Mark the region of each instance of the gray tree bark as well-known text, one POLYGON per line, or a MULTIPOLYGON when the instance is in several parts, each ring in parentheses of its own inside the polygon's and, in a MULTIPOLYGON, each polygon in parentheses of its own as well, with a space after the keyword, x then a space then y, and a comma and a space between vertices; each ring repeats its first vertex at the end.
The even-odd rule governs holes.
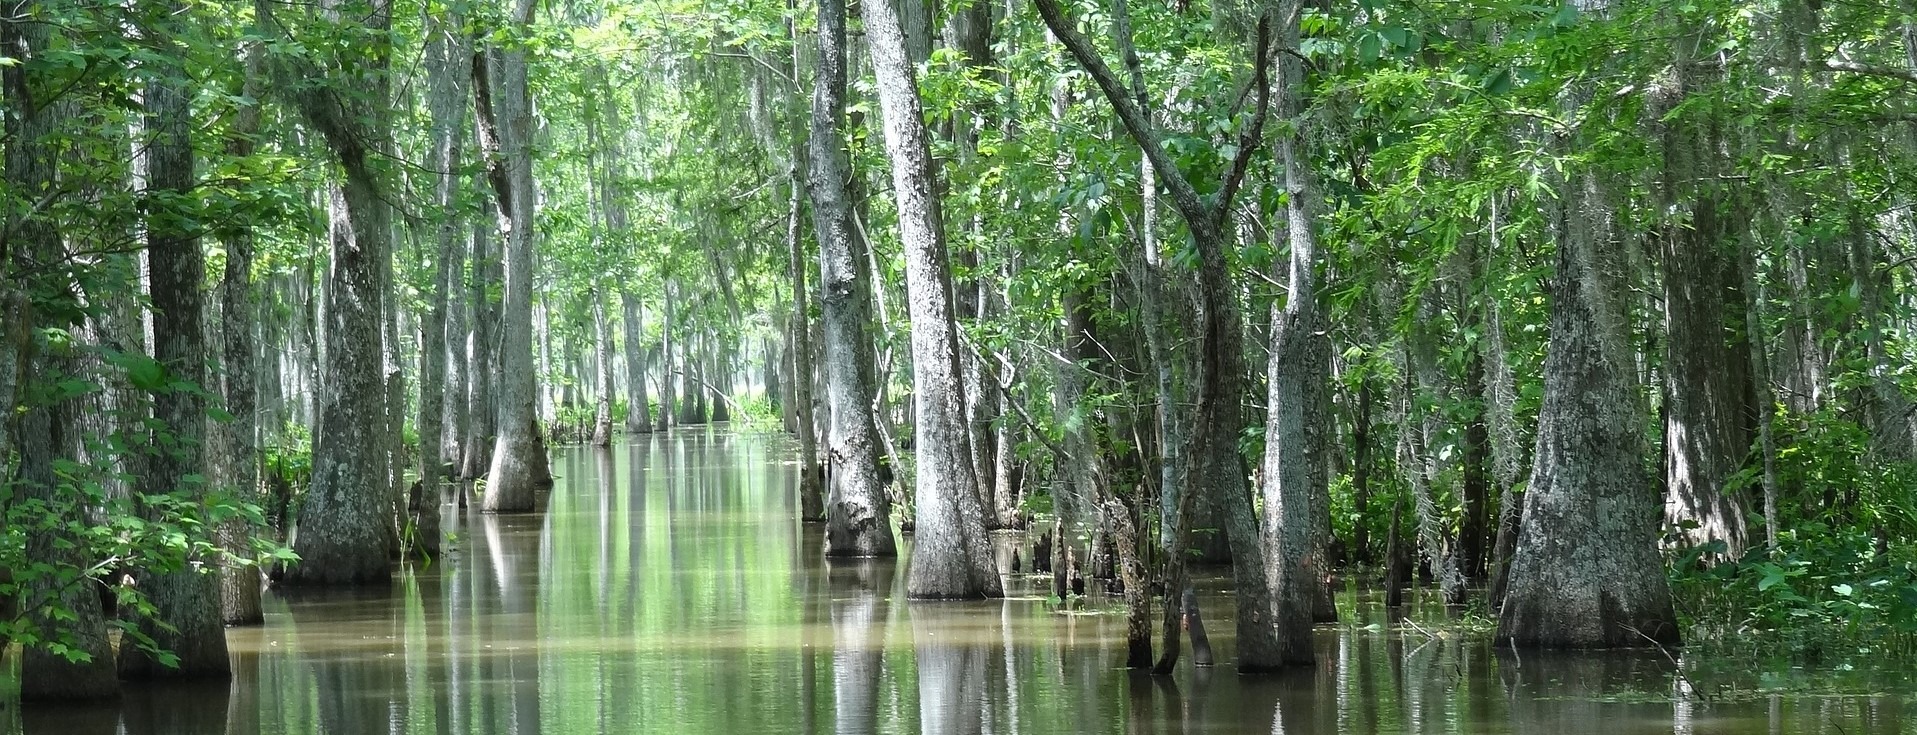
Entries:
POLYGON ((930 150, 914 68, 907 56, 905 37, 897 14, 888 2, 861 3, 876 76, 887 153, 890 160, 905 256, 909 310, 911 316, 917 464, 915 548, 909 563, 907 593, 914 598, 973 598, 1001 596, 1002 586, 987 533, 973 469, 965 419, 951 281, 940 204, 933 190, 937 176, 930 150))
POLYGON ((652 432, 649 393, 647 383, 648 367, 643 339, 644 305, 632 290, 621 290, 621 302, 623 310, 624 348, 627 365, 628 397, 630 404, 627 420, 627 432, 633 434, 643 434, 652 432))
MULTIPOLYGON (((238 330, 223 340, 220 388, 231 423, 209 425, 209 449, 220 457, 218 478, 244 502, 260 502, 257 386, 260 376, 254 335, 260 324, 252 279, 253 237, 250 229, 241 226, 220 233, 227 252, 220 288, 220 311, 228 330, 238 330)), ((256 102, 239 107, 225 145, 227 156, 241 160, 254 154, 254 137, 260 129, 261 113, 257 101, 264 93, 264 51, 256 40, 243 47, 244 79, 240 96, 256 102)), ((221 620, 228 625, 254 625, 264 622, 261 601, 262 578, 257 566, 227 565, 221 569, 221 620)), ((241 555, 250 543, 250 528, 242 519, 221 526, 221 545, 241 555)))
MULTIPOLYGON (((384 584, 390 582, 388 550, 393 520, 386 452, 386 390, 382 368, 385 288, 382 263, 390 256, 392 232, 390 207, 374 164, 380 154, 368 145, 385 137, 373 129, 388 89, 390 4, 378 2, 372 12, 345 18, 326 6, 327 19, 363 35, 364 44, 353 44, 326 73, 295 59, 271 58, 275 89, 287 95, 309 125, 319 132, 345 173, 329 192, 331 257, 324 297, 324 324, 319 340, 321 369, 312 477, 293 535, 292 547, 302 560, 282 578, 288 584, 384 584), (293 81, 325 73, 338 79, 335 85, 315 85, 293 81), (346 87, 360 91, 351 97, 336 93, 346 87)), ((285 34, 273 18, 272 3, 260 2, 255 5, 263 26, 285 34)))
POLYGON ((613 371, 614 349, 612 333, 606 309, 605 288, 596 288, 592 294, 595 332, 595 354, 597 378, 596 383, 594 426, 592 442, 595 446, 609 446, 612 438, 613 424, 612 414, 613 404, 613 371))
MULTIPOLYGON (((1237 155, 1226 169, 1215 201, 1205 201, 1162 144, 1161 135, 1149 117, 1139 73, 1133 72, 1134 88, 1129 90, 1085 36, 1077 31, 1056 0, 1034 0, 1045 23, 1094 80, 1166 188, 1177 211, 1185 221, 1199 255, 1198 281, 1201 312, 1200 368, 1195 378, 1185 444, 1202 465, 1191 466, 1181 479, 1178 497, 1172 514, 1171 549, 1187 547, 1196 499, 1206 487, 1221 488, 1222 512, 1233 547, 1241 673, 1283 667, 1285 659, 1273 615, 1275 610, 1258 542, 1257 521, 1247 492, 1242 491, 1243 468, 1230 448, 1243 421, 1239 400, 1244 388, 1243 334, 1226 263, 1224 227, 1252 156, 1261 140, 1269 93, 1268 19, 1261 18, 1255 44, 1253 120, 1237 141, 1237 155)), ((1180 655, 1182 593, 1186 578, 1184 554, 1169 554, 1165 574, 1164 650, 1153 671, 1170 674, 1180 655)), ((1137 54, 1128 36, 1117 39, 1121 55, 1129 61, 1137 54)))
MULTIPOLYGON (((42 634, 58 629, 71 632, 69 644, 85 658, 77 663, 42 646, 25 646, 21 656, 20 698, 26 701, 102 699, 118 695, 119 689, 103 611, 93 585, 82 578, 65 583, 45 576, 26 593, 31 597, 20 608, 42 634), (54 599, 73 616, 63 622, 34 612, 45 608, 36 601, 54 599)), ((9 16, 0 18, 0 47, 20 63, 0 67, 0 109, 8 135, 4 141, 4 174, 12 192, 37 200, 54 190, 57 154, 46 139, 57 131, 62 115, 45 101, 45 81, 31 72, 49 42, 52 25, 33 21, 39 3, 28 1, 15 6, 9 16)), ((33 314, 24 289, 16 287, 22 274, 61 257, 60 233, 46 216, 24 216, 5 223, 11 235, 0 247, 0 358, 0 405, 12 412, 24 389, 46 381, 60 379, 71 359, 47 353, 43 341, 34 339, 33 314)), ((17 417, 17 443, 11 441, 14 421, 0 420, 0 458, 18 452, 17 468, 0 459, 0 473, 16 469, 16 501, 38 501, 63 511, 27 536, 27 558, 43 561, 59 569, 81 569, 87 561, 62 527, 86 522, 81 504, 61 501, 55 462, 70 457, 72 416, 55 405, 34 405, 17 417)))
MULTIPOLYGON (((475 65, 475 87, 483 147, 487 149, 501 232, 505 235, 503 300, 501 307, 498 402, 499 422, 482 508, 489 512, 523 512, 533 510, 535 491, 551 486, 552 479, 535 412, 538 386, 533 364, 532 299, 535 194, 531 158, 532 117, 527 78, 527 52, 519 46, 489 49, 485 63, 475 65)), ((518 33, 529 32, 536 5, 534 0, 516 0, 510 22, 518 33)))
MULTIPOLYGON (((799 443, 801 477, 797 488, 801 520, 807 522, 829 521, 824 489, 826 468, 821 465, 818 448, 817 421, 813 411, 815 386, 810 308, 812 297, 806 278, 806 261, 800 230, 800 184, 795 162, 788 176, 790 186, 787 217, 787 266, 792 294, 791 330, 794 382, 792 387, 795 413, 794 427, 799 443)), ((821 194, 816 184, 812 195, 815 201, 815 228, 820 242, 823 274, 827 232, 817 221, 826 216, 817 210, 832 203, 821 204, 819 200, 831 194, 821 194)), ((843 357, 828 350, 824 354, 825 358, 843 357)), ((813 145, 830 145, 831 138, 813 145)), ((827 185, 843 186, 836 180, 827 185)))
POLYGON ((1523 648, 1600 648, 1679 643, 1679 633, 1662 561, 1656 549, 1659 513, 1652 480, 1647 476, 1630 352, 1618 293, 1606 270, 1614 271, 1609 233, 1596 232, 1608 216, 1594 177, 1585 173, 1563 190, 1563 205, 1553 216, 1558 248, 1535 458, 1496 638, 1501 644, 1523 648))
POLYGON ((498 410, 493 398, 492 382, 496 373, 496 331, 498 308, 492 297, 493 285, 498 283, 498 262, 488 245, 495 237, 488 226, 476 220, 472 240, 471 275, 467 296, 472 326, 467 352, 468 393, 467 397, 468 431, 464 441, 461 478, 468 481, 482 477, 491 463, 491 451, 495 443, 498 410))
MULTIPOLYGON (((1288 194, 1285 215, 1289 248, 1288 299, 1273 309, 1265 434, 1263 548, 1278 628, 1279 658, 1285 664, 1307 664, 1315 659, 1310 632, 1326 566, 1323 559, 1327 540, 1319 533, 1318 514, 1328 514, 1326 474, 1322 448, 1331 352, 1317 301, 1317 257, 1312 208, 1317 195, 1299 149, 1299 127, 1304 124, 1301 107, 1302 62, 1288 55, 1278 60, 1278 116, 1290 123, 1279 127, 1275 146, 1288 194)), ((1278 2, 1279 46, 1297 49, 1300 6, 1296 0, 1278 2)))
POLYGON ((433 196, 436 249, 432 299, 420 329, 418 428, 420 494, 413 500, 414 552, 434 556, 440 549, 440 507, 445 477, 443 438, 447 409, 448 319, 450 295, 458 275, 456 268, 465 233, 465 224, 457 209, 465 127, 466 100, 472 67, 460 10, 456 5, 443 16, 427 18, 426 78, 431 137, 427 168, 436 181, 433 196))
MULTIPOLYGON (((198 237, 169 212, 147 218, 148 269, 153 307, 154 358, 165 368, 170 386, 154 396, 154 417, 158 423, 139 484, 142 496, 172 494, 191 504, 207 498, 205 445, 207 408, 201 386, 206 385, 206 354, 203 322, 205 263, 198 237), (182 382, 195 386, 191 389, 171 387, 182 382)), ((148 575, 141 585, 155 611, 135 623, 160 648, 177 656, 177 667, 167 667, 136 645, 120 647, 119 674, 127 678, 227 677, 230 673, 216 573, 203 573, 197 566, 213 560, 193 558, 183 568, 148 575)), ((147 125, 153 135, 147 147, 147 190, 174 197, 189 197, 196 184, 190 91, 186 79, 171 76, 149 82, 145 94, 147 125)), ((180 52, 176 28, 162 28, 155 34, 165 48, 180 52)), ((158 520, 164 511, 145 507, 149 520, 158 520)))
MULTIPOLYGON (((1740 470, 1755 437, 1749 354, 1745 336, 1730 327, 1744 300, 1740 286, 1741 274, 1734 245, 1737 214, 1714 182, 1717 154, 1711 123, 1694 119, 1697 112, 1686 112, 1662 125, 1664 163, 1660 188, 1665 210, 1690 221, 1667 223, 1658 236, 1663 268, 1663 300, 1666 332, 1664 370, 1665 518, 1689 544, 1700 545, 1719 539, 1727 545, 1726 558, 1740 558, 1748 540, 1748 515, 1743 493, 1727 492, 1726 483, 1740 470)), ((1708 83, 1698 62, 1695 33, 1680 34, 1667 107, 1681 106, 1696 85, 1708 83)))

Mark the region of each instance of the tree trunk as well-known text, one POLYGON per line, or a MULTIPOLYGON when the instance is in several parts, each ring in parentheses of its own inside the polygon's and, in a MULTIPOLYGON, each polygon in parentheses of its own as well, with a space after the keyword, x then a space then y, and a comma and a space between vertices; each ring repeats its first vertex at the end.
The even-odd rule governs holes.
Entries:
MULTIPOLYGON (((1726 483, 1740 470, 1754 439, 1748 349, 1740 330, 1731 329, 1732 318, 1743 302, 1734 243, 1735 213, 1715 185, 1715 123, 1695 120, 1697 112, 1678 112, 1663 124, 1663 208, 1680 217, 1688 209, 1688 222, 1670 222, 1660 232, 1666 336, 1664 368, 1665 518, 1691 546, 1721 540, 1727 545, 1725 558, 1739 559, 1747 542, 1747 511, 1742 492, 1727 492, 1726 483)), ((1695 85, 1700 85, 1695 32, 1680 35, 1668 107, 1682 106, 1695 85)))
POLYGON ((1522 521, 1496 637, 1501 644, 1529 648, 1603 648, 1678 643, 1679 632, 1663 566, 1655 546, 1659 514, 1651 480, 1646 474, 1632 367, 1617 293, 1607 279, 1607 236, 1593 231, 1605 214, 1593 175, 1583 173, 1564 193, 1553 223, 1558 243, 1535 462, 1525 499, 1522 521))
MULTIPOLYGON (((170 385, 177 380, 196 387, 189 390, 170 388, 154 391, 154 418, 157 422, 139 491, 142 496, 173 495, 189 505, 204 503, 208 495, 203 438, 207 420, 205 397, 196 386, 206 385, 206 354, 203 322, 205 263, 199 238, 167 211, 145 221, 153 310, 154 358, 165 368, 170 385)), ((151 616, 141 616, 136 625, 160 648, 177 656, 177 667, 168 667, 135 645, 120 647, 119 674, 127 678, 220 677, 231 675, 222 623, 217 575, 200 573, 197 565, 213 560, 194 557, 181 569, 148 575, 141 585, 154 609, 151 616)), ((179 77, 149 82, 145 94, 149 130, 147 188, 164 196, 188 198, 196 185, 192 111, 187 82, 179 77)), ((165 28, 158 32, 162 45, 178 50, 177 29, 165 28)), ((167 511, 146 506, 147 520, 160 521, 167 511)))
MULTIPOLYGON (((475 88, 482 145, 487 151, 501 230, 505 236, 504 278, 499 363, 499 424, 482 508, 489 512, 522 512, 534 509, 534 493, 553 484, 535 412, 538 387, 533 365, 532 304, 535 194, 531 158, 532 117, 527 78, 527 51, 511 46, 488 50, 484 63, 475 63, 475 88)), ((529 32, 536 3, 532 0, 516 0, 511 22, 517 33, 529 32)))
MULTIPOLYGON (((23 648, 20 673, 20 698, 25 701, 90 700, 118 696, 120 689, 102 603, 94 581, 85 575, 50 572, 31 583, 22 606, 37 632, 54 640, 61 640, 86 659, 78 662, 41 644, 23 648), (52 617, 39 612, 48 608, 61 609, 71 617, 52 617)), ((38 500, 57 512, 59 521, 30 533, 26 550, 28 558, 68 570, 82 570, 91 560, 85 558, 81 539, 71 537, 61 528, 86 523, 86 509, 63 484, 55 468, 59 462, 76 460, 75 415, 69 404, 32 406, 20 417, 19 484, 22 500, 38 500)), ((66 376, 75 362, 71 356, 48 353, 59 348, 42 342, 39 354, 29 357, 22 382, 29 385, 66 376)), ((53 234, 50 225, 19 227, 14 236, 33 250, 37 234, 53 234)), ((20 160, 10 154, 9 179, 20 171, 11 164, 20 160)), ((58 247, 57 240, 38 243, 58 247)))
MULTIPOLYGON (((854 230, 847 188, 850 173, 844 141, 843 122, 846 90, 847 22, 844 0, 818 0, 818 45, 810 123, 808 192, 812 203, 814 229, 820 249, 820 291, 828 414, 825 515, 827 523, 825 553, 829 556, 892 556, 896 554, 888 500, 878 472, 878 449, 873 414, 872 338, 869 332, 870 286, 863 277, 864 243, 854 230)), ((795 400, 803 417, 810 401, 810 372, 799 372, 793 377, 795 400)), ((802 337, 795 340, 795 361, 804 366, 808 362, 796 356, 808 346, 802 337)), ((795 336, 803 332, 803 308, 795 309, 795 336)), ((802 278, 795 278, 795 301, 802 300, 802 278)))
POLYGON ((730 421, 730 408, 729 403, 735 388, 732 349, 718 345, 718 335, 716 331, 708 335, 706 343, 706 365, 711 367, 704 380, 710 399, 709 417, 712 422, 723 423, 730 421))
MULTIPOLYGON (((1324 572, 1324 539, 1319 537, 1317 518, 1326 489, 1319 433, 1328 410, 1320 405, 1329 376, 1330 349, 1317 305, 1317 260, 1312 208, 1317 195, 1298 147, 1302 69, 1299 61, 1283 56, 1278 62, 1278 116, 1292 124, 1277 126, 1276 149, 1287 192, 1285 214, 1289 250, 1288 299, 1273 312, 1265 431, 1263 549, 1270 590, 1275 599, 1278 649, 1273 665, 1310 663, 1316 658, 1310 632, 1324 572)), ((1295 0, 1278 8, 1281 47, 1295 49, 1299 36, 1295 0)))
POLYGON ((1476 406, 1464 430, 1462 458, 1462 520, 1460 530, 1461 567, 1468 582, 1475 584, 1485 580, 1485 551, 1488 540, 1487 496, 1490 483, 1486 465, 1489 437, 1483 405, 1491 398, 1485 388, 1483 359, 1481 354, 1474 352, 1466 359, 1465 387, 1476 406))
MULTIPOLYGON (((1268 102, 1269 18, 1260 18, 1256 42, 1253 87, 1256 98, 1253 121, 1237 141, 1236 154, 1213 201, 1205 200, 1177 166, 1145 110, 1146 98, 1130 33, 1118 33, 1117 43, 1135 82, 1129 93, 1087 38, 1077 31, 1056 0, 1035 0, 1043 20, 1098 85, 1165 185, 1190 232, 1199 258, 1199 289, 1203 300, 1202 341, 1195 347, 1201 355, 1186 442, 1203 465, 1189 469, 1182 480, 1170 535, 1172 549, 1186 548, 1194 502, 1205 486, 1222 487, 1228 533, 1233 537, 1241 671, 1256 671, 1283 665, 1262 554, 1254 550, 1240 556, 1240 546, 1256 537, 1256 522, 1248 493, 1231 488, 1230 480, 1245 475, 1234 449, 1236 433, 1242 425, 1240 402, 1245 373, 1241 328, 1227 266, 1224 225, 1262 132, 1268 102)), ((1165 576, 1164 652, 1153 671, 1168 674, 1177 664, 1182 620, 1180 598, 1185 582, 1185 555, 1169 553, 1165 576)))
MULTIPOLYGON (((74 662, 44 646, 25 646, 21 655, 19 697, 26 701, 102 699, 117 696, 119 688, 99 594, 84 577, 62 581, 58 570, 81 570, 88 562, 78 540, 65 531, 86 523, 84 505, 71 501, 72 493, 60 487, 56 464, 72 460, 72 414, 59 405, 30 405, 13 420, 0 420, 0 456, 17 455, 15 491, 19 499, 46 503, 57 515, 27 534, 27 558, 51 565, 54 571, 31 582, 19 611, 42 633, 65 631, 72 637, 67 643, 86 660, 74 662), (71 613, 71 619, 57 619, 39 612, 47 607, 35 602, 42 599, 71 613)), ((57 153, 48 140, 61 126, 61 108, 35 106, 51 91, 34 71, 50 40, 53 25, 33 21, 40 4, 29 1, 15 6, 10 17, 0 18, 0 44, 18 63, 0 67, 0 109, 5 110, 4 174, 10 191, 30 202, 45 196, 55 187, 57 153)), ((61 257, 61 237, 50 217, 21 215, 13 208, 5 225, 10 234, 5 253, 0 253, 0 360, 0 405, 10 412, 21 405, 20 398, 42 384, 63 379, 72 358, 56 354, 34 328, 33 310, 17 273, 61 257)), ((71 288, 59 287, 49 292, 67 294, 71 288)))
POLYGON ((643 434, 652 432, 649 391, 646 383, 648 368, 643 338, 644 306, 632 290, 621 290, 621 302, 623 310, 624 348, 627 365, 628 399, 630 403, 626 425, 629 434, 643 434))
MULTIPOLYGON (((260 331, 252 277, 253 238, 251 230, 242 226, 221 233, 226 255, 220 290, 220 312, 228 331, 222 343, 222 370, 219 383, 226 410, 232 417, 230 424, 210 426, 210 449, 222 456, 220 479, 243 502, 261 503, 259 488, 259 439, 256 388, 259 382, 255 335, 260 331)), ((245 45, 242 97, 256 102, 239 107, 226 143, 226 155, 240 161, 254 154, 253 136, 259 131, 261 115, 257 100, 263 95, 264 51, 257 40, 245 45)), ((232 563, 221 568, 221 620, 228 625, 253 625, 262 623, 261 595, 262 579, 257 566, 232 563)), ((222 546, 242 556, 250 541, 251 526, 238 518, 221 526, 220 539, 222 546)))
POLYGON ((681 417, 678 411, 676 378, 673 331, 678 325, 676 304, 679 296, 676 282, 667 280, 665 290, 665 318, 661 330, 662 338, 660 352, 661 365, 660 372, 661 411, 659 419, 659 428, 663 430, 670 424, 678 424, 681 417))
POLYGON ((614 346, 611 328, 606 310, 605 288, 595 288, 592 294, 595 335, 596 384, 594 426, 592 440, 594 446, 606 447, 611 445, 613 427, 613 372, 614 346))
POLYGON ((905 256, 912 334, 917 463, 917 535, 908 573, 908 595, 917 598, 973 598, 1001 596, 1002 586, 986 532, 968 445, 950 275, 939 202, 932 189, 937 176, 930 153, 914 69, 907 56, 905 38, 897 14, 887 2, 865 2, 862 7, 876 77, 887 153, 890 160, 905 256))
POLYGON ((467 345, 470 328, 470 309, 465 288, 466 281, 469 234, 462 229, 451 253, 447 286, 449 290, 445 325, 446 377, 442 404, 443 426, 441 441, 441 457, 446 469, 445 478, 450 483, 462 475, 465 440, 470 431, 468 399, 470 389, 468 384, 467 345))
POLYGON ((472 330, 468 347, 468 382, 467 411, 469 417, 468 432, 465 438, 461 477, 467 481, 483 477, 490 464, 497 428, 498 407, 494 400, 492 386, 496 370, 496 330, 498 309, 491 296, 493 284, 497 283, 497 261, 488 248, 494 234, 481 222, 475 221, 472 241, 471 278, 468 293, 472 330))
MULTIPOLYGON (((1517 489, 1524 460, 1514 408, 1518 400, 1513 372, 1505 345, 1506 339, 1497 292, 1488 290, 1483 297, 1487 306, 1485 336, 1481 344, 1487 371, 1484 398, 1484 412, 1499 503, 1487 596, 1488 605, 1495 610, 1502 605, 1511 559, 1515 550, 1523 500, 1517 489)), ((1490 215, 1491 251, 1485 260, 1488 284, 1492 259, 1499 255, 1499 199, 1493 198, 1490 215)))
POLYGON ((471 70, 470 53, 464 46, 463 18, 454 10, 444 17, 428 18, 427 69, 427 93, 432 137, 427 167, 435 177, 434 212, 437 249, 432 299, 420 329, 418 428, 420 490, 413 503, 414 552, 430 556, 439 553, 441 484, 445 478, 442 437, 445 423, 448 328, 447 317, 450 294, 457 276, 456 265, 465 230, 458 206, 467 87, 471 70))
MULTIPOLYGON (((818 447, 817 422, 813 412, 814 370, 809 313, 812 297, 806 278, 806 260, 801 237, 801 187, 795 161, 788 177, 790 186, 787 216, 787 265, 793 299, 791 312, 794 380, 793 386, 794 426, 799 443, 800 474, 798 492, 802 522, 830 521, 824 485, 829 470, 821 465, 818 447)), ((811 195, 814 200, 814 225, 821 250, 821 279, 830 275, 826 239, 843 233, 829 233, 826 208, 843 205, 842 171, 837 177, 815 172, 811 195)), ((826 57, 831 51, 822 35, 816 97, 827 93, 822 87, 829 83, 826 57)), ((823 129, 816 119, 811 124, 815 136, 831 136, 814 142, 815 146, 835 146, 837 131, 836 125, 823 129)), ((850 359, 860 353, 843 351, 857 346, 840 344, 827 348, 828 371, 834 359, 850 359)), ((843 86, 843 43, 838 46, 841 90, 843 86)), ((829 306, 831 295, 822 293, 822 301, 829 306)), ((832 533, 829 528, 827 546, 830 555, 832 533)), ((835 121, 839 108, 832 108, 835 121)), ((821 280, 821 290, 830 286, 821 280)), ((828 325, 827 339, 833 338, 828 325)), ((830 11, 821 7, 821 15, 830 11)), ((814 167, 823 166, 815 160, 814 167)), ((814 116, 826 113, 815 111, 814 116)))
POLYGON ((1371 455, 1371 416, 1373 395, 1370 376, 1362 376, 1359 383, 1356 410, 1353 417, 1352 440, 1353 447, 1352 472, 1353 513, 1355 517, 1352 545, 1348 560, 1354 564, 1369 563, 1373 558, 1370 551, 1369 518, 1371 455))
MULTIPOLYGON (((340 78, 339 85, 314 85, 292 81, 321 74, 295 59, 275 58, 274 88, 290 96, 307 123, 319 132, 344 169, 344 176, 329 192, 331 259, 326 284, 317 424, 314 429, 313 474, 293 537, 293 547, 302 559, 282 580, 290 584, 389 584, 388 550, 393 520, 386 447, 386 387, 382 376, 386 287, 381 280, 384 261, 390 257, 392 232, 390 208, 371 160, 382 154, 367 143, 385 139, 378 129, 387 99, 390 7, 382 4, 372 14, 356 15, 345 30, 365 37, 331 74, 340 78), (350 86, 362 92, 352 97, 339 96, 334 90, 350 86)), ((277 28, 268 2, 255 5, 265 27, 277 28)))

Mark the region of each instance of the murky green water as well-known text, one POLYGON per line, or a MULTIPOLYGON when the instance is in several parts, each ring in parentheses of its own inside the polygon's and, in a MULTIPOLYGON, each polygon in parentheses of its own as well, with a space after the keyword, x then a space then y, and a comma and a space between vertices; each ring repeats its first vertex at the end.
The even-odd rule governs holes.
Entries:
MULTIPOLYGON (((612 450, 563 449, 554 458, 559 481, 543 513, 519 517, 462 516, 451 521, 456 550, 438 564, 406 573, 390 591, 269 596, 265 627, 229 631, 237 676, 230 685, 133 689, 116 705, 77 709, 0 707, 0 733, 472 733, 476 734, 894 732, 963 733, 1652 733, 1917 733, 1917 687, 1909 674, 1867 665, 1848 672, 1762 671, 1686 664, 1684 676, 1659 652, 1509 657, 1472 638, 1441 632, 1442 611, 1430 611, 1419 628, 1392 625, 1370 595, 1348 595, 1339 600, 1349 624, 1320 630, 1320 666, 1281 677, 1239 678, 1226 664, 1160 681, 1114 668, 1122 658, 1122 619, 1114 614, 1060 614, 1047 606, 1033 580, 1013 579, 1011 599, 982 603, 907 603, 901 564, 827 562, 820 557, 816 532, 793 522, 795 474, 784 439, 716 432, 680 432, 612 450)), ((1229 600, 1211 593, 1205 601, 1221 663, 1231 660, 1229 600)))

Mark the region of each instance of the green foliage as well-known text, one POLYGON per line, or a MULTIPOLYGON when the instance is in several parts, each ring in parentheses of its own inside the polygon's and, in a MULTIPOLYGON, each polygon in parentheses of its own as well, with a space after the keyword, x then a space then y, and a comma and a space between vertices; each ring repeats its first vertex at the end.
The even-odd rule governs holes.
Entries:
MULTIPOLYGON (((247 533, 244 546, 226 547, 216 541, 216 529, 234 523, 257 532, 267 528, 264 508, 227 488, 201 489, 207 478, 188 475, 179 487, 151 488, 135 486, 125 467, 152 452, 165 451, 178 441, 163 423, 150 421, 130 426, 142 436, 113 433, 88 435, 84 456, 53 458, 54 487, 31 487, 25 477, 0 478, 0 567, 10 571, 0 577, 0 598, 13 601, 11 618, 0 618, 0 637, 82 662, 89 656, 78 640, 89 632, 74 628, 80 621, 67 601, 72 596, 109 594, 119 615, 108 609, 109 624, 120 631, 125 645, 137 645, 165 665, 178 659, 139 631, 138 622, 156 614, 153 605, 127 575, 154 575, 186 569, 213 575, 221 566, 251 566, 295 559, 289 549, 271 541, 268 533, 247 533)), ((101 363, 115 370, 107 375, 148 391, 201 390, 198 385, 169 379, 150 358, 101 349, 101 363)), ((98 398, 104 389, 92 380, 56 377, 36 399, 51 405, 98 398)))
POLYGON ((1707 638, 1753 637, 1777 641, 1796 651, 1813 654, 1829 649, 1917 653, 1917 498, 1909 489, 1917 485, 1917 464, 1882 460, 1871 448, 1871 435, 1835 409, 1808 415, 1779 414, 1778 478, 1781 489, 1778 542, 1775 551, 1758 544, 1741 559, 1706 564, 1724 552, 1722 541, 1686 550, 1673 559, 1673 589, 1693 627, 1707 638))

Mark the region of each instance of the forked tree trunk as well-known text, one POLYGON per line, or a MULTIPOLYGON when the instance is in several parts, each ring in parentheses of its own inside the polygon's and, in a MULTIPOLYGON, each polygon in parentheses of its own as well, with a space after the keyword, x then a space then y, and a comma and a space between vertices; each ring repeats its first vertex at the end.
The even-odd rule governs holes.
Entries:
POLYGON ((971 598, 1000 596, 1003 590, 986 531, 969 449, 952 298, 952 285, 939 200, 934 194, 935 171, 915 77, 898 15, 886 1, 861 3, 876 76, 887 155, 890 161, 905 255, 912 334, 917 466, 917 527, 906 592, 916 598, 971 598))
MULTIPOLYGON (((1238 400, 1244 389, 1242 334, 1226 262, 1224 225, 1262 132, 1268 99, 1269 19, 1260 17, 1254 48, 1254 117, 1237 141, 1237 155, 1226 170, 1215 200, 1203 199, 1164 146, 1146 110, 1146 96, 1128 26, 1123 24, 1116 40, 1134 83, 1129 91, 1086 37, 1079 33, 1056 0, 1034 0, 1045 23, 1095 81, 1163 183, 1190 232, 1199 257, 1198 282, 1204 309, 1200 362, 1185 443, 1201 465, 1190 467, 1181 479, 1169 537, 1172 550, 1188 546, 1194 503, 1205 487, 1224 488, 1221 498, 1228 534, 1233 540, 1241 672, 1282 667, 1284 660, 1262 555, 1257 549, 1256 523, 1248 493, 1232 490, 1232 480, 1245 475, 1232 447, 1243 417, 1238 400)), ((1168 554, 1165 575, 1164 650, 1153 671, 1170 674, 1179 657, 1183 617, 1181 613, 1186 561, 1183 554, 1168 554)), ((1309 613, 1287 624, 1309 626, 1309 613)))

